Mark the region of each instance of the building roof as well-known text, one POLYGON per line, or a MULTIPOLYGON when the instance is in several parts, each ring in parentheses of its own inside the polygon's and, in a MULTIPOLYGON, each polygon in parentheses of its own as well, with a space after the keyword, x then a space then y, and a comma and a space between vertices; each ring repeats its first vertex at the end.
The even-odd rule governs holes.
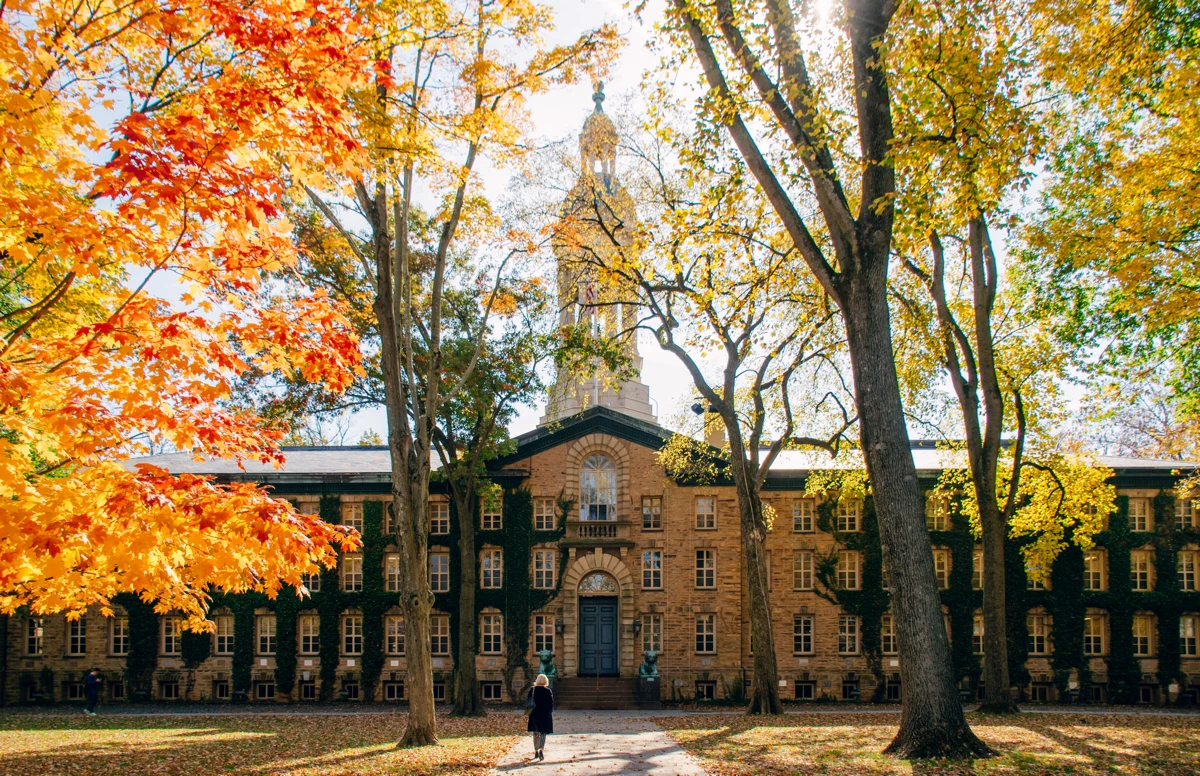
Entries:
MULTIPOLYGON (((390 476, 390 456, 387 446, 307 446, 282 448, 287 462, 280 468, 253 460, 242 461, 197 458, 190 453, 170 453, 131 459, 125 462, 126 469, 145 463, 176 473, 211 474, 223 479, 278 483, 388 483, 390 476)), ((504 468, 512 476, 521 476, 520 462, 540 452, 592 433, 605 433, 655 450, 670 438, 671 432, 657 425, 633 418, 606 407, 593 407, 516 437, 515 451, 492 462, 492 475, 500 475, 499 469, 504 468)), ((798 480, 814 470, 861 468, 862 464, 861 450, 844 449, 835 457, 818 450, 789 450, 781 452, 772 467, 767 486, 782 486, 798 480)), ((1200 463, 1118 456, 1099 456, 1098 461, 1124 476, 1166 476, 1177 470, 1191 471, 1200 468, 1200 463)), ((938 449, 936 443, 928 440, 913 440, 912 453, 917 471, 927 476, 946 468, 965 466, 965 452, 938 449)), ((432 464, 436 470, 441 463, 435 454, 432 464)))

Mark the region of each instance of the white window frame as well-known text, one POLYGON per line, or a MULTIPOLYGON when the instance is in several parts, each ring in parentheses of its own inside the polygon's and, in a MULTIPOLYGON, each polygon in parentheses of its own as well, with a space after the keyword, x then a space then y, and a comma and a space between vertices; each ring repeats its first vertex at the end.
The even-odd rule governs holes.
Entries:
POLYGON ((357 656, 363 654, 363 616, 359 614, 346 614, 341 617, 342 643, 342 656, 357 656))
POLYGON ((1084 620, 1083 639, 1083 655, 1090 657, 1107 655, 1106 645, 1106 617, 1102 615, 1087 615, 1084 620))
POLYGON ((661 613, 646 613, 641 616, 642 633, 641 633, 643 652, 653 650, 661 653, 663 649, 663 622, 661 613))
POLYGON ((1196 657, 1198 653, 1198 637, 1200 637, 1200 617, 1193 615, 1185 615, 1180 618, 1180 655, 1186 657, 1196 657))
POLYGON ((544 548, 535 548, 533 552, 534 572, 533 585, 534 589, 550 590, 555 588, 557 581, 557 550, 544 548))
POLYGON ((695 551, 695 589, 710 590, 716 589, 716 550, 711 548, 700 548, 695 551))
POLYGON ((1133 550, 1130 555, 1130 590, 1137 592, 1145 592, 1152 591, 1154 586, 1152 574, 1154 562, 1152 550, 1133 550))
POLYGON ((1197 591, 1197 565, 1200 565, 1200 554, 1195 550, 1185 549, 1179 551, 1177 555, 1177 572, 1180 591, 1197 591))
POLYGON ((1089 592, 1099 592, 1107 590, 1107 572, 1106 553, 1098 548, 1084 553, 1084 566, 1083 589, 1089 592))
POLYGON ((320 616, 313 614, 299 615, 297 626, 299 637, 299 653, 305 655, 314 655, 320 652, 320 616))
POLYGON ((503 585, 503 550, 495 548, 487 548, 482 551, 480 563, 481 567, 480 584, 481 589, 501 589, 503 585))
POLYGON ((861 528, 861 521, 862 501, 858 499, 839 499, 835 508, 835 512, 837 531, 845 533, 859 532, 861 528))
POLYGON ((363 530, 363 502, 349 502, 342 505, 342 524, 346 526, 355 528, 360 534, 363 530))
POLYGON ((1130 497, 1128 504, 1129 526, 1131 531, 1138 532, 1149 532, 1153 530, 1154 526, 1150 499, 1141 497, 1130 497))
POLYGON ((116 656, 123 656, 128 655, 130 644, 129 621, 128 617, 114 617, 110 620, 109 633, 109 654, 116 656))
POLYGON ((87 623, 87 618, 84 616, 74 620, 66 620, 67 642, 67 655, 72 656, 81 656, 86 655, 87 649, 87 635, 86 631, 87 623))
POLYGON ((839 588, 846 590, 861 590, 861 553, 856 550, 839 550, 837 571, 839 588))
POLYGON ((503 655, 504 632, 503 625, 503 615, 496 613, 485 613, 480 616, 481 648, 480 653, 484 655, 503 655))
POLYGON ((388 592, 400 592, 400 555, 397 553, 386 553, 384 557, 384 567, 385 589, 388 592))
POLYGON ((857 615, 839 614, 838 655, 848 655, 859 654, 860 648, 860 619, 857 615))
POLYGON ((945 590, 949 588, 951 568, 951 554, 949 549, 941 547, 935 547, 933 550, 933 557, 935 569, 935 575, 939 589, 945 590))
POLYGON ((1044 614, 1033 614, 1027 616, 1027 628, 1029 640, 1028 649, 1028 654, 1036 656, 1049 655, 1051 648, 1051 628, 1049 616, 1044 614))
POLYGON ((1196 529, 1196 522, 1197 504, 1199 500, 1188 497, 1182 497, 1177 494, 1175 498, 1175 521, 1176 529, 1188 531, 1196 529))
POLYGON ((234 616, 227 614, 214 616, 214 655, 233 655, 234 630, 234 616))
POLYGON ((717 524, 717 501, 716 496, 695 496, 695 524, 696 530, 716 530, 717 524))
POLYGON ((1148 658, 1155 655, 1154 633, 1155 629, 1155 624, 1153 616, 1145 614, 1135 614, 1132 621, 1132 642, 1133 656, 1141 658, 1148 658))
POLYGON ((802 591, 809 591, 813 589, 814 579, 814 562, 812 550, 795 550, 793 556, 793 590, 802 591))
POLYGON ((266 656, 275 655, 277 648, 277 624, 276 615, 257 615, 255 619, 256 633, 256 654, 266 656))
POLYGON ((930 494, 925 500, 925 514, 927 531, 934 531, 943 532, 948 530, 949 518, 949 499, 943 495, 930 494))
POLYGON ((801 498, 793 500, 793 520, 792 529, 794 533, 811 533, 815 532, 816 516, 816 501, 812 498, 801 498))
POLYGON ((700 613, 695 616, 695 654, 707 655, 716 654, 716 615, 712 613, 700 613))
POLYGON ((445 593, 450 591, 449 553, 447 549, 430 552, 429 559, 430 588, 433 593, 445 593))
POLYGON ((982 590, 984 583, 984 551, 980 548, 974 548, 972 552, 972 590, 982 590))
POLYGON ((662 496, 642 496, 641 500, 642 508, 642 531, 663 531, 662 514, 662 496))
POLYGON ((484 499, 481 504, 480 525, 482 531, 496 531, 503 530, 503 511, 502 500, 498 495, 493 499, 484 499))
POLYGON ((652 549, 642 551, 642 588, 646 590, 663 590, 663 550, 652 549))
POLYGON ((342 590, 346 592, 360 592, 363 588, 363 561, 361 553, 345 554, 342 559, 341 582, 342 590))
POLYGON ((814 615, 808 614, 793 615, 793 655, 814 655, 814 615))
POLYGON ((439 499, 428 501, 430 513, 430 535, 448 535, 450 532, 450 506, 449 502, 439 499))
POLYGON ((580 471, 580 492, 579 505, 581 521, 610 521, 616 519, 617 489, 617 472, 615 464, 606 455, 594 454, 588 456, 582 463, 580 471))
POLYGON ((25 654, 31 656, 43 655, 45 641, 44 637, 45 623, 45 617, 29 617, 26 622, 25 645, 25 654))
POLYGON ((985 631, 985 622, 982 614, 974 614, 972 624, 972 639, 973 655, 984 655, 985 631))
POLYGON ((898 654, 898 641, 895 630, 895 623, 894 616, 890 614, 886 614, 881 617, 880 641, 882 655, 894 655, 898 654))
POLYGON ((555 651, 555 629, 554 616, 547 614, 535 614, 534 619, 534 648, 535 654, 544 650, 555 651))
POLYGON ((534 509, 534 531, 551 531, 555 530, 557 523, 557 516, 555 513, 555 501, 551 498, 536 498, 533 505, 534 509))
POLYGON ((433 614, 430 619, 431 654, 438 656, 448 656, 450 652, 450 620, 448 615, 440 614, 433 614))
POLYGON ((182 627, 182 619, 175 617, 164 617, 161 622, 160 631, 160 655, 179 655, 181 650, 180 644, 182 627))

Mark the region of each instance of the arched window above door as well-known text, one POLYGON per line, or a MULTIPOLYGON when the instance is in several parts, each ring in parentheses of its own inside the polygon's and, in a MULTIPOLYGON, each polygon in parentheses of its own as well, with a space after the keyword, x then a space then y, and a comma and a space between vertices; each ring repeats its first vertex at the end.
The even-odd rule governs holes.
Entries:
POLYGON ((580 519, 585 521, 616 520, 616 470, 610 459, 602 455, 590 455, 582 464, 580 478, 580 519))
POLYGON ((579 583, 578 592, 585 594, 616 594, 619 590, 618 584, 614 578, 608 574, 601 572, 592 572, 583 578, 579 583))

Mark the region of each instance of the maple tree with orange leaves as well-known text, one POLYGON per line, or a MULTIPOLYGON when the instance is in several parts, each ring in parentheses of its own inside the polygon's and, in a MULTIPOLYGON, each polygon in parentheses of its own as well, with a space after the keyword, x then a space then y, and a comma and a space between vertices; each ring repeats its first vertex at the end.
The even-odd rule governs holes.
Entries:
POLYGON ((343 119, 345 93, 370 73, 365 29, 351 6, 314 0, 87 0, 68 4, 39 0, 0 1, 0 400, 0 611, 76 612, 130 590, 203 628, 208 589, 276 591, 357 544, 357 537, 295 510, 260 487, 168 472, 127 460, 152 449, 174 449, 211 457, 280 463, 279 431, 227 402, 232 380, 250 368, 294 374, 339 391, 360 369, 358 342, 337 303, 300 283, 269 283, 268 273, 286 272, 298 259, 289 224, 277 208, 292 168, 317 161, 330 170, 350 166, 361 149, 343 119))

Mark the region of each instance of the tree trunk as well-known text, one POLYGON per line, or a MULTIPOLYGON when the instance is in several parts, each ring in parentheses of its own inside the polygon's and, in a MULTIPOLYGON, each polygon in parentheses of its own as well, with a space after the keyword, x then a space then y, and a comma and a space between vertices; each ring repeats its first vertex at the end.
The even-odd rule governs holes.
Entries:
POLYGON ((459 617, 455 656, 456 681, 454 704, 450 716, 463 717, 486 716, 477 676, 476 656, 477 634, 477 622, 475 618, 477 577, 475 532, 477 509, 476 489, 473 482, 452 484, 459 527, 460 572, 458 581, 459 587, 459 617))
POLYGON ((763 541, 765 525, 762 515, 761 497, 757 490, 755 476, 746 457, 736 417, 725 421, 731 447, 731 466, 738 497, 744 568, 747 582, 750 613, 751 638, 753 647, 753 671, 751 693, 747 714, 783 714, 778 688, 778 669, 770 613, 768 582, 769 571, 763 541))
POLYGON ((990 713, 1014 713, 1019 710, 1012 696, 1007 657, 1008 643, 1007 628, 1005 573, 1004 563, 1007 527, 997 500, 995 479, 976 478, 975 485, 980 515, 984 559, 983 600, 984 635, 983 679, 985 684, 983 700, 978 711, 990 713))
POLYGON ((431 618, 432 606, 427 602, 414 598, 407 598, 401 603, 405 617, 406 639, 406 690, 409 706, 408 723, 398 746, 409 747, 432 745, 438 742, 436 728, 435 706, 433 696, 432 663, 430 644, 431 618))
POLYGON ((945 631, 930 544, 897 381, 886 295, 886 262, 882 262, 883 270, 847 278, 843 309, 852 364, 864 459, 874 494, 899 643, 903 703, 900 730, 885 752, 907 758, 990 756, 992 752, 967 726, 954 679, 948 639, 945 631))

